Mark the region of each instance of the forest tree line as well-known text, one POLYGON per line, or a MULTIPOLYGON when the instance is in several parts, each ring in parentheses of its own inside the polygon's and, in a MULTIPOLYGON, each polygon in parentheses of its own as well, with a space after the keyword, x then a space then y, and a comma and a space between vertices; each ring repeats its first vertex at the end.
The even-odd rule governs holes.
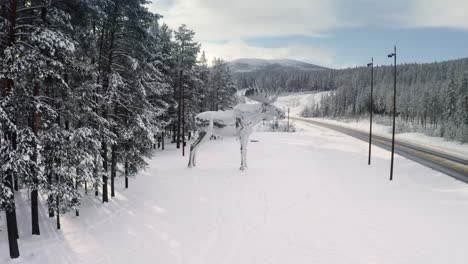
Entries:
MULTIPOLYGON (((422 64, 403 64, 397 66, 397 113, 399 122, 435 136, 468 143, 468 59, 461 59, 445 62, 422 64)), ((268 87, 283 87, 286 92, 323 91, 331 91, 328 96, 324 97, 320 105, 313 106, 305 109, 303 115, 307 117, 331 117, 335 118, 348 117, 362 117, 369 114, 371 101, 370 97, 371 69, 366 67, 359 67, 341 70, 291 71, 265 71, 235 74, 236 83, 241 87, 247 87, 253 83, 259 83, 264 84, 268 87)), ((379 66, 374 68, 374 94, 373 105, 374 113, 383 116, 390 116, 393 112, 393 66, 379 66)))
POLYGON ((235 103, 232 94, 236 91, 227 63, 217 58, 209 66, 204 53, 200 55, 200 45, 194 39, 194 32, 183 25, 174 31, 160 22, 161 16, 148 11, 143 0, 1 0, 0 5, 0 212, 5 212, 11 258, 19 257, 15 193, 22 190, 30 193, 32 235, 40 235, 38 196, 46 197, 49 217, 55 217, 60 229, 60 215, 72 211, 78 216, 82 198, 90 192, 106 202, 114 196, 117 176, 123 176, 128 189, 128 179, 146 166, 145 158, 151 157, 156 140, 169 134, 179 148, 185 141, 186 132, 193 129, 193 115, 201 111, 224 109, 235 103))
MULTIPOLYGON (((408 126, 401 129, 402 133, 415 130, 452 140, 468 143, 468 59, 456 61, 421 65, 415 64, 402 65, 397 68, 397 114, 400 127, 408 126)), ((313 117, 361 117, 369 114, 371 105, 370 94, 370 69, 362 68, 351 71, 349 77, 351 81, 347 84, 342 84, 333 92, 323 98, 320 105, 305 110, 303 115, 313 117)), ((393 67, 378 67, 374 69, 375 77, 373 104, 373 113, 384 116, 391 116, 393 112, 393 67)))

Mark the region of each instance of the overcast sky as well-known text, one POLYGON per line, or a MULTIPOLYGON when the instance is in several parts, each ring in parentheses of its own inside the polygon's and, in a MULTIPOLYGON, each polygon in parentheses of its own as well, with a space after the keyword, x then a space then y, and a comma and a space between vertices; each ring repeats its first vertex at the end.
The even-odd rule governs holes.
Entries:
POLYGON ((468 57, 468 0, 307 0, 153 0, 149 6, 151 10, 164 16, 163 22, 175 29, 181 24, 185 24, 196 32, 196 40, 201 43, 209 58, 218 57, 228 60, 239 58, 256 58, 275 59, 286 58, 295 59, 330 67, 340 68, 366 64, 373 55, 378 65, 391 63, 385 55, 397 44, 399 62, 429 62, 468 57))

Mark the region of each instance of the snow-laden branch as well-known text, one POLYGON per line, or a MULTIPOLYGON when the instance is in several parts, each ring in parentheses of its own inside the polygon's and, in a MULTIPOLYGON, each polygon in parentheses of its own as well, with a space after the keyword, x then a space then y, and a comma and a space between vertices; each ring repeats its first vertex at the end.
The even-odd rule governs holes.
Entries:
POLYGON ((18 32, 17 33, 16 31, 15 36, 21 36, 32 35, 30 33, 18 32))
POLYGON ((128 69, 127 67, 116 63, 112 63, 112 67, 115 68, 117 68, 121 70, 122 71, 127 71, 128 69))
POLYGON ((16 26, 15 25, 14 30, 16 30, 24 28, 35 28, 35 26, 28 24, 23 24, 21 25, 16 26))
POLYGON ((17 44, 20 44, 26 46, 31 49, 35 49, 36 48, 27 43, 22 41, 16 41, 17 44))
POLYGON ((27 16, 25 17, 21 17, 16 19, 16 21, 20 21, 28 19, 37 19, 37 17, 35 16, 27 16))
POLYGON ((27 7, 21 8, 17 10, 17 13, 19 13, 23 12, 37 9, 49 7, 45 5, 40 5, 42 6, 27 7))

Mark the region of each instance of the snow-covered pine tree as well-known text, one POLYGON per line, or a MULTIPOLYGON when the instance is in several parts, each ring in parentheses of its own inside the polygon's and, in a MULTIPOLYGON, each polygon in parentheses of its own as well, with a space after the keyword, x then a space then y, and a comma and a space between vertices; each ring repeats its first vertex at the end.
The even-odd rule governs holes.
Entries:
POLYGON ((188 131, 190 139, 191 132, 195 127, 195 122, 194 117, 199 113, 208 110, 208 97, 209 93, 208 84, 210 74, 210 70, 207 61, 206 57, 205 52, 202 52, 201 56, 197 63, 194 67, 194 75, 188 80, 188 84, 189 89, 184 90, 184 99, 185 103, 184 105, 185 120, 184 124, 185 131, 188 131))
POLYGON ((154 135, 165 131, 170 123, 178 117, 183 120, 202 109, 202 97, 197 91, 206 93, 207 69, 205 64, 200 72, 195 68, 199 45, 193 39, 194 32, 183 26, 174 34, 166 25, 159 26, 159 15, 149 13, 143 0, 66 0, 60 1, 38 0, 5 0, 0 3, 0 87, 1 91, 0 112, 1 184, 0 210, 6 210, 11 257, 19 257, 17 242, 18 235, 14 199, 14 187, 31 189, 32 230, 34 234, 39 234, 37 196, 39 192, 48 195, 49 214, 57 217, 57 227, 60 228, 60 214, 75 210, 77 216, 83 193, 80 186, 84 184, 86 194, 88 184, 98 187, 102 183, 103 201, 107 201, 107 178, 111 176, 111 195, 114 195, 114 181, 117 175, 118 163, 122 164, 128 185, 128 177, 137 174, 146 164, 144 159, 152 154, 151 146, 155 139, 154 135), (177 107, 182 112, 177 115, 177 107))
MULTIPOLYGON (((32 124, 32 116, 36 116, 39 106, 35 101, 39 83, 44 77, 41 71, 47 61, 40 60, 42 55, 38 50, 39 45, 47 46, 49 40, 45 38, 49 31, 44 27, 48 1, 31 1, 9 0, 2 3, 0 12, 1 16, 0 23, 0 45, 1 61, 0 78, 3 82, 4 95, 2 99, 2 107, 5 114, 2 126, 2 133, 5 137, 2 146, 2 157, 3 161, 2 166, 3 175, 6 179, 6 185, 12 187, 14 182, 15 190, 19 189, 19 183, 23 183, 32 190, 31 206, 32 212, 32 234, 39 234, 39 229, 37 209, 37 190, 40 184, 40 173, 37 164, 37 156, 36 152, 38 141, 33 130, 37 131, 32 124), (37 64, 38 60, 45 64, 37 64)), ((18 236, 14 206, 14 199, 10 208, 7 212, 7 221, 8 229, 14 229, 15 235, 9 237, 11 258, 19 257, 16 242, 13 238, 18 236)), ((13 194, 8 197, 13 198, 13 194)))
POLYGON ((208 61, 206 57, 205 51, 203 51, 199 60, 196 66, 196 71, 198 80, 199 80, 197 88, 198 100, 198 112, 202 112, 210 110, 209 109, 208 104, 209 106, 209 96, 208 98, 209 91, 209 87, 210 69, 208 65, 208 61))
POLYGON ((215 58, 213 61, 210 71, 210 77, 208 86, 210 90, 211 96, 211 100, 212 104, 211 111, 224 110, 231 107, 235 103, 233 95, 236 91, 236 87, 233 81, 231 73, 227 63, 224 60, 215 58))
POLYGON ((175 60, 175 65, 173 73, 174 75, 174 87, 176 91, 176 96, 178 103, 177 109, 178 113, 177 118, 176 144, 177 148, 181 148, 182 137, 184 132, 183 127, 186 120, 185 119, 184 103, 186 99, 185 95, 189 94, 188 91, 194 88, 194 81, 196 78, 196 74, 194 68, 197 62, 197 57, 200 50, 200 45, 194 39, 195 32, 187 28, 186 25, 182 25, 174 32, 175 44, 174 54, 175 60))
POLYGON ((18 2, 2 2, 0 9, 0 52, 1 56, 0 67, 0 85, 2 97, 1 96, 0 113, 1 130, 0 149, 1 166, 0 175, 1 184, 0 193, 0 211, 5 211, 6 215, 7 230, 8 236, 10 258, 18 258, 20 254, 17 241, 18 236, 17 231, 16 213, 13 184, 13 172, 10 165, 12 160, 13 150, 13 135, 17 133, 17 128, 12 117, 12 106, 11 102, 12 96, 12 81, 8 76, 4 58, 5 51, 14 45, 15 35, 14 26, 16 23, 16 10, 18 6, 18 2))
POLYGON ((152 53, 148 61, 157 71, 159 86, 156 91, 149 95, 149 99, 152 105, 154 105, 159 109, 159 113, 156 119, 158 124, 159 136, 162 142, 162 147, 164 150, 164 139, 166 136, 166 132, 170 125, 172 123, 176 120, 175 111, 175 107, 177 103, 173 95, 173 87, 171 86, 173 82, 171 71, 175 64, 173 54, 174 46, 171 40, 172 36, 172 31, 164 23, 161 27, 159 24, 159 20, 154 20, 149 29, 148 48, 152 53))
MULTIPOLYGON (((98 18, 99 12, 99 6, 90 1, 74 0, 67 0, 54 3, 56 8, 60 9, 69 14, 72 27, 62 27, 62 31, 66 33, 76 43, 75 50, 70 59, 70 63, 66 65, 64 73, 68 91, 67 96, 62 99, 64 106, 61 112, 66 127, 69 132, 69 142, 72 147, 73 156, 70 156, 73 160, 70 171, 75 170, 74 186, 77 190, 83 184, 87 194, 88 186, 98 186, 101 182, 103 172, 99 146, 100 140, 99 127, 105 126, 107 122, 94 111, 98 108, 96 102, 98 85, 96 83, 97 76, 96 72, 97 36, 95 29, 95 22, 98 18)), ((71 204, 79 205, 82 193, 76 192, 76 196, 71 198, 71 204)), ((79 215, 78 207, 74 212, 79 215)), ((69 207, 63 211, 70 211, 69 207)))
MULTIPOLYGON (((103 143, 103 158, 105 171, 107 171, 108 143, 110 143, 110 157, 111 197, 115 193, 114 182, 117 175, 117 163, 123 163, 125 170, 126 184, 128 188, 128 176, 133 175, 146 165, 143 158, 149 156, 155 133, 163 129, 166 125, 157 118, 166 114, 168 105, 164 98, 170 90, 166 72, 170 72, 167 65, 163 65, 168 56, 165 46, 157 42, 161 37, 158 23, 159 15, 149 13, 143 5, 145 1, 109 1, 102 30, 106 33, 100 38, 99 65, 99 78, 101 86, 103 117, 109 121, 108 129, 110 133, 103 143)), ((107 200, 107 174, 103 184, 103 200, 107 200)))
POLYGON ((30 55, 30 60, 26 62, 31 72, 36 74, 35 84, 44 87, 43 92, 45 96, 37 97, 35 104, 41 115, 41 128, 38 134, 40 141, 43 145, 40 156, 43 160, 45 180, 43 189, 49 196, 48 203, 50 214, 57 211, 57 227, 60 228, 60 213, 68 210, 60 207, 63 194, 67 190, 62 186, 70 185, 72 181, 69 170, 63 169, 62 164, 66 164, 63 154, 63 146, 68 146, 69 137, 63 135, 68 135, 70 121, 67 114, 67 101, 71 96, 71 91, 68 84, 67 67, 73 63, 73 55, 78 44, 72 39, 70 34, 72 26, 69 14, 62 10, 51 1, 43 5, 41 17, 43 22, 38 25, 38 29, 31 35, 30 44, 33 48, 30 55), (38 65, 37 61, 43 62, 38 65))

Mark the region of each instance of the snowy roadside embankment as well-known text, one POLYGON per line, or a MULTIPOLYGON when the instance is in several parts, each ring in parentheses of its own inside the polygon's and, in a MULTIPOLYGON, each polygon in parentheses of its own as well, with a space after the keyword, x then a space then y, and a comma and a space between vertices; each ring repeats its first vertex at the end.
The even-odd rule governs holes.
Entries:
MULTIPOLYGON (((0 263, 69 264, 73 263, 100 264, 156 263, 173 264, 265 264, 310 264, 411 263, 438 264, 443 263, 464 264, 468 258, 466 247, 468 243, 468 188, 465 184, 397 155, 394 182, 388 182, 389 152, 375 147, 372 166, 367 166, 367 143, 330 130, 310 125, 302 125, 304 132, 292 133, 256 133, 251 137, 257 143, 250 143, 248 156, 249 168, 244 174, 238 170, 240 162, 239 141, 233 140, 211 141, 200 149, 197 168, 187 169, 187 159, 170 144, 165 152, 157 152, 149 162, 149 168, 130 183, 130 189, 124 190, 121 178, 117 182, 116 197, 104 205, 90 193, 78 218, 71 214, 64 216, 61 232, 55 229, 55 220, 47 217, 45 207, 40 210, 41 236, 31 237, 29 227, 29 212, 26 194, 17 195, 22 257, 14 262, 9 259, 4 225, 0 226, 0 263)), ((46 202, 41 198, 40 204, 43 208, 46 202)))
MULTIPOLYGON (((460 142, 452 141, 448 141, 440 137, 434 137, 428 136, 422 133, 414 132, 403 132, 399 131, 396 136, 397 140, 418 145, 422 145, 427 148, 430 148, 463 158, 468 157, 468 144, 463 144, 460 142)), ((286 110, 289 106, 291 110, 291 117, 304 118, 300 116, 303 110, 309 107, 313 107, 319 105, 322 97, 327 95, 331 92, 319 92, 315 93, 293 94, 280 97, 275 105, 286 110)), ((354 129, 365 132, 369 132, 369 118, 353 119, 342 119, 338 120, 322 118, 305 118, 312 120, 341 126, 354 129)), ((376 135, 391 138, 392 127, 389 125, 384 125, 374 122, 373 126, 373 130, 376 135)), ((390 119, 389 121, 384 123, 391 123, 390 119)), ((383 117, 376 117, 377 118, 383 119, 383 117)), ((295 123, 296 127, 299 124, 295 123)))
MULTIPOLYGON (((426 148, 430 148, 463 158, 468 157, 468 144, 463 144, 459 142, 449 141, 439 137, 432 137, 419 133, 414 132, 410 133, 396 133, 396 140, 413 144, 420 145, 426 148)), ((322 118, 302 118, 320 122, 342 126, 364 132, 369 132, 369 125, 370 127, 369 119, 358 119, 360 120, 352 119, 334 120, 322 118)), ((392 134, 392 127, 374 123, 373 126, 373 134, 384 137, 391 138, 392 134)))

